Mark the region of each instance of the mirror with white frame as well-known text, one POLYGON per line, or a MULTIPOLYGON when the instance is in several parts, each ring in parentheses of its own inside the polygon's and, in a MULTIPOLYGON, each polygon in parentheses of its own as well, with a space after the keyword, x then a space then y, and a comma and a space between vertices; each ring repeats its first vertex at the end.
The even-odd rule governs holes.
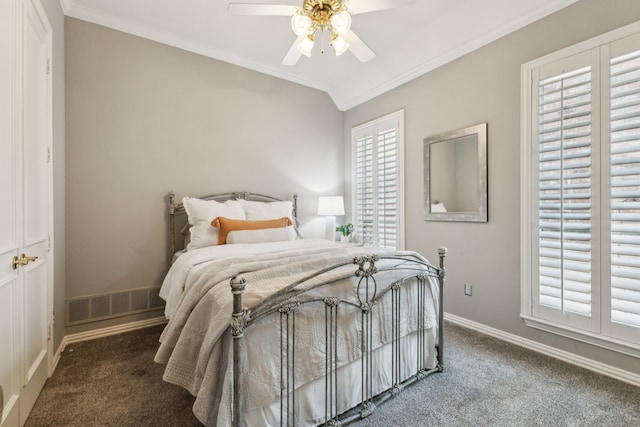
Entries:
POLYGON ((435 135, 424 139, 424 220, 432 221, 488 222, 487 193, 487 123, 478 125, 455 131, 435 135))

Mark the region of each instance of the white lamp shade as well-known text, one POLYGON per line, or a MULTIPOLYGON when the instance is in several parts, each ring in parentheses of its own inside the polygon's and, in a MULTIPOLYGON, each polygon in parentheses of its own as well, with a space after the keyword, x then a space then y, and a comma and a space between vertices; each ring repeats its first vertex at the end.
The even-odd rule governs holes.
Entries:
POLYGON ((348 50, 349 46, 350 46, 342 36, 338 35, 331 43, 335 50, 336 56, 339 56, 348 50))
POLYGON ((314 45, 314 40, 313 40, 309 37, 304 37, 300 43, 298 44, 297 49, 303 54, 308 57, 312 56, 311 55, 311 52, 314 45))
POLYGON ((319 197, 318 206, 318 215, 331 216, 336 216, 345 215, 343 196, 323 196, 319 197))
POLYGON ((350 28, 351 22, 351 17, 348 12, 343 10, 343 11, 336 14, 332 16, 330 21, 333 28, 338 34, 343 34, 347 32, 350 28))

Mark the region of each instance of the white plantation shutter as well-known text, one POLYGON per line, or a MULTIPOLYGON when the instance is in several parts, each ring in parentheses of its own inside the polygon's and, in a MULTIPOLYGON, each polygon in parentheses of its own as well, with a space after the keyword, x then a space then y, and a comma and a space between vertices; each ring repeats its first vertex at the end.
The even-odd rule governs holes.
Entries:
POLYGON ((610 65, 610 110, 611 154, 610 158, 611 188, 610 196, 611 212, 611 322, 640 327, 640 49, 628 54, 613 58, 610 65))
POLYGON ((614 32, 523 65, 524 114, 523 163, 523 198, 522 257, 523 283, 522 316, 528 325, 630 354, 640 355, 640 24, 634 32, 620 33, 614 32))
POLYGON ((403 112, 401 111, 352 129, 353 149, 353 216, 357 235, 366 244, 375 244, 383 247, 402 249, 401 198, 402 191, 401 166, 403 112))
POLYGON ((571 312, 587 316, 591 314, 591 284, 592 212, 591 101, 591 69, 587 66, 539 81, 538 129, 539 223, 539 304, 566 312, 571 312))
POLYGON ((398 175, 397 158, 397 128, 384 129, 378 133, 377 179, 377 202, 378 200, 377 221, 378 227, 377 238, 378 244, 383 247, 392 248, 397 248, 398 217, 397 196, 398 175))
POLYGON ((372 242, 374 239, 374 202, 373 181, 374 177, 373 158, 373 135, 364 135, 356 140, 356 146, 354 174, 355 189, 354 194, 355 203, 354 220, 354 226, 363 242, 372 242))

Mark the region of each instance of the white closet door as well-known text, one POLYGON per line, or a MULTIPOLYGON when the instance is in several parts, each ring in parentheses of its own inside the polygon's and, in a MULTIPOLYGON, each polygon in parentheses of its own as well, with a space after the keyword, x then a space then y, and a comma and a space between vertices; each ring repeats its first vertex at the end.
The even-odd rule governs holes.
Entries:
POLYGON ((15 38, 14 25, 15 9, 13 0, 0 0, 0 345, 1 349, 0 366, 0 391, 2 404, 0 404, 0 426, 18 425, 19 419, 19 398, 20 392, 18 346, 18 313, 16 302, 18 291, 18 272, 11 268, 11 261, 18 253, 16 210, 16 193, 15 189, 17 174, 16 162, 18 146, 16 142, 14 124, 15 117, 14 106, 16 94, 14 88, 15 69, 14 64, 14 54, 15 38))
POLYGON ((0 385, 3 402, 0 427, 19 426, 24 424, 47 378, 51 349, 48 333, 52 315, 52 272, 50 266, 51 183, 50 158, 51 130, 51 92, 49 60, 51 45, 51 30, 38 0, 0 0, 0 132, 0 253, 0 361, 0 385))
POLYGON ((21 253, 34 260, 21 267, 22 282, 23 340, 23 365, 20 413, 21 425, 25 421, 46 380, 48 372, 48 308, 50 275, 48 259, 49 252, 50 172, 50 125, 49 60, 49 30, 44 15, 37 2, 28 0, 24 2, 23 35, 23 107, 22 146, 21 219, 22 226, 20 231, 21 253))

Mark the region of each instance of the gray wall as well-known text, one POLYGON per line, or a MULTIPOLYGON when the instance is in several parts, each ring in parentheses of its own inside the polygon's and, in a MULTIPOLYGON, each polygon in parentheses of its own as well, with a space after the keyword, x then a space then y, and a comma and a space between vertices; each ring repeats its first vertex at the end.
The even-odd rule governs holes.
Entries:
POLYGON ((52 64, 52 98, 53 121, 52 125, 53 137, 52 145, 53 173, 53 199, 54 219, 53 242, 54 270, 54 351, 57 350, 65 333, 64 325, 65 311, 64 301, 65 293, 65 158, 65 100, 64 63, 65 59, 64 46, 64 16, 59 2, 52 0, 43 0, 42 3, 53 31, 52 64))
POLYGON ((399 88, 346 112, 345 117, 345 140, 349 141, 350 127, 401 108, 405 109, 406 148, 405 152, 406 248, 417 251, 434 260, 438 246, 445 245, 449 248, 447 287, 445 293, 445 312, 639 374, 640 364, 633 358, 528 328, 519 317, 520 301, 519 259, 520 253, 519 222, 520 64, 640 19, 640 8, 637 0, 583 0, 544 19, 410 82, 399 88), (425 137, 482 123, 488 122, 489 208, 489 222, 485 224, 430 222, 423 221, 422 141, 425 137), (463 296, 464 282, 474 284, 472 297, 463 296))
MULTIPOLYGON (((174 189, 178 198, 230 191, 248 191, 288 198, 295 192, 299 195, 302 230, 307 236, 324 233, 323 222, 315 215, 318 194, 341 194, 344 185, 343 118, 326 93, 72 18, 65 18, 66 59, 66 114, 67 118, 66 195, 67 279, 65 296, 71 298, 131 289, 159 286, 166 271, 167 237, 166 193, 174 189)), ((68 328, 67 334, 134 320, 145 315, 68 328)), ((151 312, 146 317, 159 315, 151 312)))

